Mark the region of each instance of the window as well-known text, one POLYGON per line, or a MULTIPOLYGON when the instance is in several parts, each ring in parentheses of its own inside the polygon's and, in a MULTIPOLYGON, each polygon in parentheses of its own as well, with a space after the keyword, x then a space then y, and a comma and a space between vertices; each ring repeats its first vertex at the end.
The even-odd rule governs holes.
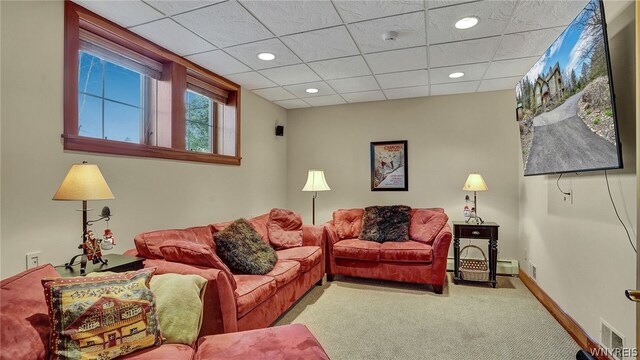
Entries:
POLYGON ((239 86, 108 21, 71 2, 65 2, 65 123, 63 136, 65 149, 114 154, 240 165, 240 141, 239 112, 240 90, 239 86))

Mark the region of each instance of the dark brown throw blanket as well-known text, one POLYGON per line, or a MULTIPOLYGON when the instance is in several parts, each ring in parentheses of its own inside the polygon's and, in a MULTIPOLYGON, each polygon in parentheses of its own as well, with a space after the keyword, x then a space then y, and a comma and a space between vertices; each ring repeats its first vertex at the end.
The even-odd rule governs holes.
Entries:
POLYGON ((380 243, 389 241, 400 242, 409 240, 409 230, 411 215, 411 208, 403 205, 397 205, 393 206, 373 206, 365 208, 363 219, 363 225, 359 238, 363 240, 368 240, 380 243))

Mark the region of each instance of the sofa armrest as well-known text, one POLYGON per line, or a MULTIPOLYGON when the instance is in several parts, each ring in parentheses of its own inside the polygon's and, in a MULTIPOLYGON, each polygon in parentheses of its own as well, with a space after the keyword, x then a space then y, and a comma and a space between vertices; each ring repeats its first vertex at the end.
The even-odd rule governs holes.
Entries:
POLYGON ((303 225, 302 229, 303 239, 303 246, 316 246, 323 247, 324 239, 323 226, 303 225))
POLYGON ((443 285, 446 272, 449 248, 452 238, 452 234, 451 229, 448 224, 445 224, 436 237, 432 246, 433 256, 433 265, 432 269, 434 276, 434 285, 443 285))
POLYGON ((333 225, 333 221, 329 221, 324 224, 326 240, 327 240, 327 244, 329 248, 333 248, 331 247, 340 240, 336 229, 334 223, 333 225))
POLYGON ((237 311, 235 295, 230 282, 226 273, 220 270, 213 268, 209 268, 162 260, 152 259, 148 259, 144 261, 145 267, 156 267, 156 274, 176 273, 174 274, 193 274, 202 276, 207 280, 207 284, 204 296, 202 326, 200 332, 199 337, 221 333, 237 332, 237 311))

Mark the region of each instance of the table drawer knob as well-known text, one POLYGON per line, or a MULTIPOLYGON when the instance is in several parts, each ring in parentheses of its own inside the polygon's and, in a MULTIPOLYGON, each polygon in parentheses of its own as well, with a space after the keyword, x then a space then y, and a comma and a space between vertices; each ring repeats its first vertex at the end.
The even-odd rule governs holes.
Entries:
POLYGON ((476 230, 474 230, 473 232, 472 230, 472 235, 477 235, 475 236, 480 235, 480 231, 476 230))

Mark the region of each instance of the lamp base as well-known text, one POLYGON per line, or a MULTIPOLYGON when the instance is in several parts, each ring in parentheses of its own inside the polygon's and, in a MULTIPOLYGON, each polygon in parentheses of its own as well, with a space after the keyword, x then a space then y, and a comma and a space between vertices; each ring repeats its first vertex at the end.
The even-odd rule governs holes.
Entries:
MULTIPOLYGON (((83 253, 74 255, 68 263, 65 263, 65 268, 72 269, 75 264, 76 259, 80 256, 80 274, 83 275, 87 272, 86 271, 87 255, 83 253)), ((108 259, 102 259, 101 257, 94 255, 92 259, 92 263, 95 264, 101 263, 101 265, 108 265, 108 259)))
POLYGON ((475 218, 466 218, 468 219, 464 221, 467 223, 474 223, 478 225, 484 223, 483 219, 480 217, 476 216, 475 218))

